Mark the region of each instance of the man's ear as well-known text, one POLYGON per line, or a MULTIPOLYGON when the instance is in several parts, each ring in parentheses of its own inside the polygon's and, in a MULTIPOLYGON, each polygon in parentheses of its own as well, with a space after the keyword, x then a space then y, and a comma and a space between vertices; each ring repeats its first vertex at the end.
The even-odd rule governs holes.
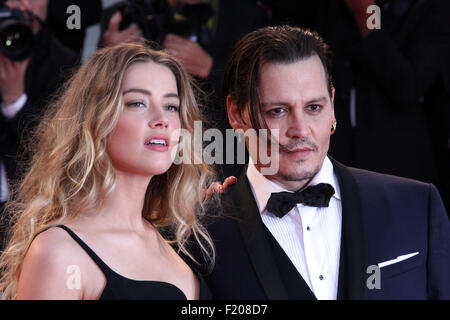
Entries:
POLYGON ((334 107, 335 90, 335 89, 333 85, 331 85, 331 94, 329 91, 330 97, 331 106, 334 107))
POLYGON ((234 130, 241 129, 245 130, 244 126, 244 122, 239 111, 236 100, 230 95, 228 95, 226 101, 227 110, 229 123, 230 125, 234 130))
POLYGON ((331 94, 331 104, 333 116, 334 119, 335 117, 334 106, 335 90, 334 86, 330 89, 332 89, 331 94))

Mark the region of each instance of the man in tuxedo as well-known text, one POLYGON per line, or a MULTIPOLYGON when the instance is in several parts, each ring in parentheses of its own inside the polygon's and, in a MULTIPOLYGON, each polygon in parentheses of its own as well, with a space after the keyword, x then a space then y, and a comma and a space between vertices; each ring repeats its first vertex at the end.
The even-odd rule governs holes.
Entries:
POLYGON ((206 223, 216 247, 216 263, 206 278, 215 299, 450 299, 450 224, 437 189, 431 184, 347 167, 327 156, 331 136, 337 128, 333 104, 334 90, 329 73, 329 48, 318 35, 305 29, 285 26, 263 28, 248 34, 236 44, 225 71, 224 90, 229 121, 234 130, 266 129, 279 146, 279 152, 270 154, 271 161, 278 161, 278 172, 264 175, 264 170, 267 166, 249 147, 250 139, 245 138, 252 160, 235 185, 229 187, 222 199, 222 213, 206 223))

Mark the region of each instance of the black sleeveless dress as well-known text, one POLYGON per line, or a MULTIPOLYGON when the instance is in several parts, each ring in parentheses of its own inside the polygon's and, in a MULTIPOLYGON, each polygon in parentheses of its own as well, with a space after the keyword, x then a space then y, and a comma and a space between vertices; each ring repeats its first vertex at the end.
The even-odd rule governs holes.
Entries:
MULTIPOLYGON (((99 300, 187 300, 187 298, 181 289, 174 285, 166 282, 158 281, 146 281, 129 279, 117 273, 110 268, 96 255, 94 251, 71 230, 67 226, 59 225, 57 227, 64 229, 86 252, 102 271, 105 275, 106 279, 106 284, 99 300)), ((197 274, 200 282, 200 287, 199 300, 209 300, 213 298, 204 278, 197 274)))

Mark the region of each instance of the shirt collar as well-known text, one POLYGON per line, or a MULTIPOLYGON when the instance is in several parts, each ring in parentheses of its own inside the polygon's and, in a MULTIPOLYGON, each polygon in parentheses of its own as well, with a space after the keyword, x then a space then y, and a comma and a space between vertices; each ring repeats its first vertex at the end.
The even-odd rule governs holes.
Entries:
MULTIPOLYGON (((256 200, 260 213, 264 212, 268 201, 272 193, 285 191, 290 192, 274 182, 268 179, 257 170, 253 163, 249 163, 246 173, 254 196, 256 200)), ((321 183, 327 183, 333 186, 335 192, 333 197, 339 200, 341 199, 340 194, 340 190, 337 178, 334 172, 333 165, 327 156, 324 161, 320 170, 313 178, 307 186, 312 186, 321 183)))

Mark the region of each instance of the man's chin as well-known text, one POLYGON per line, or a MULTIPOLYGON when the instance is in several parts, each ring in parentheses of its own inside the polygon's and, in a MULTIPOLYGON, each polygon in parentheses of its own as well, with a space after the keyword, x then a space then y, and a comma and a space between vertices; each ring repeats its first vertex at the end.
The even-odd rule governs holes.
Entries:
POLYGON ((300 170, 290 169, 292 170, 280 168, 277 175, 278 176, 285 181, 294 182, 301 182, 303 181, 312 179, 317 173, 320 169, 321 168, 303 168, 300 170))
POLYGON ((288 182, 302 182, 311 180, 314 176, 314 174, 310 173, 306 173, 302 174, 279 174, 278 177, 282 180, 288 182))

